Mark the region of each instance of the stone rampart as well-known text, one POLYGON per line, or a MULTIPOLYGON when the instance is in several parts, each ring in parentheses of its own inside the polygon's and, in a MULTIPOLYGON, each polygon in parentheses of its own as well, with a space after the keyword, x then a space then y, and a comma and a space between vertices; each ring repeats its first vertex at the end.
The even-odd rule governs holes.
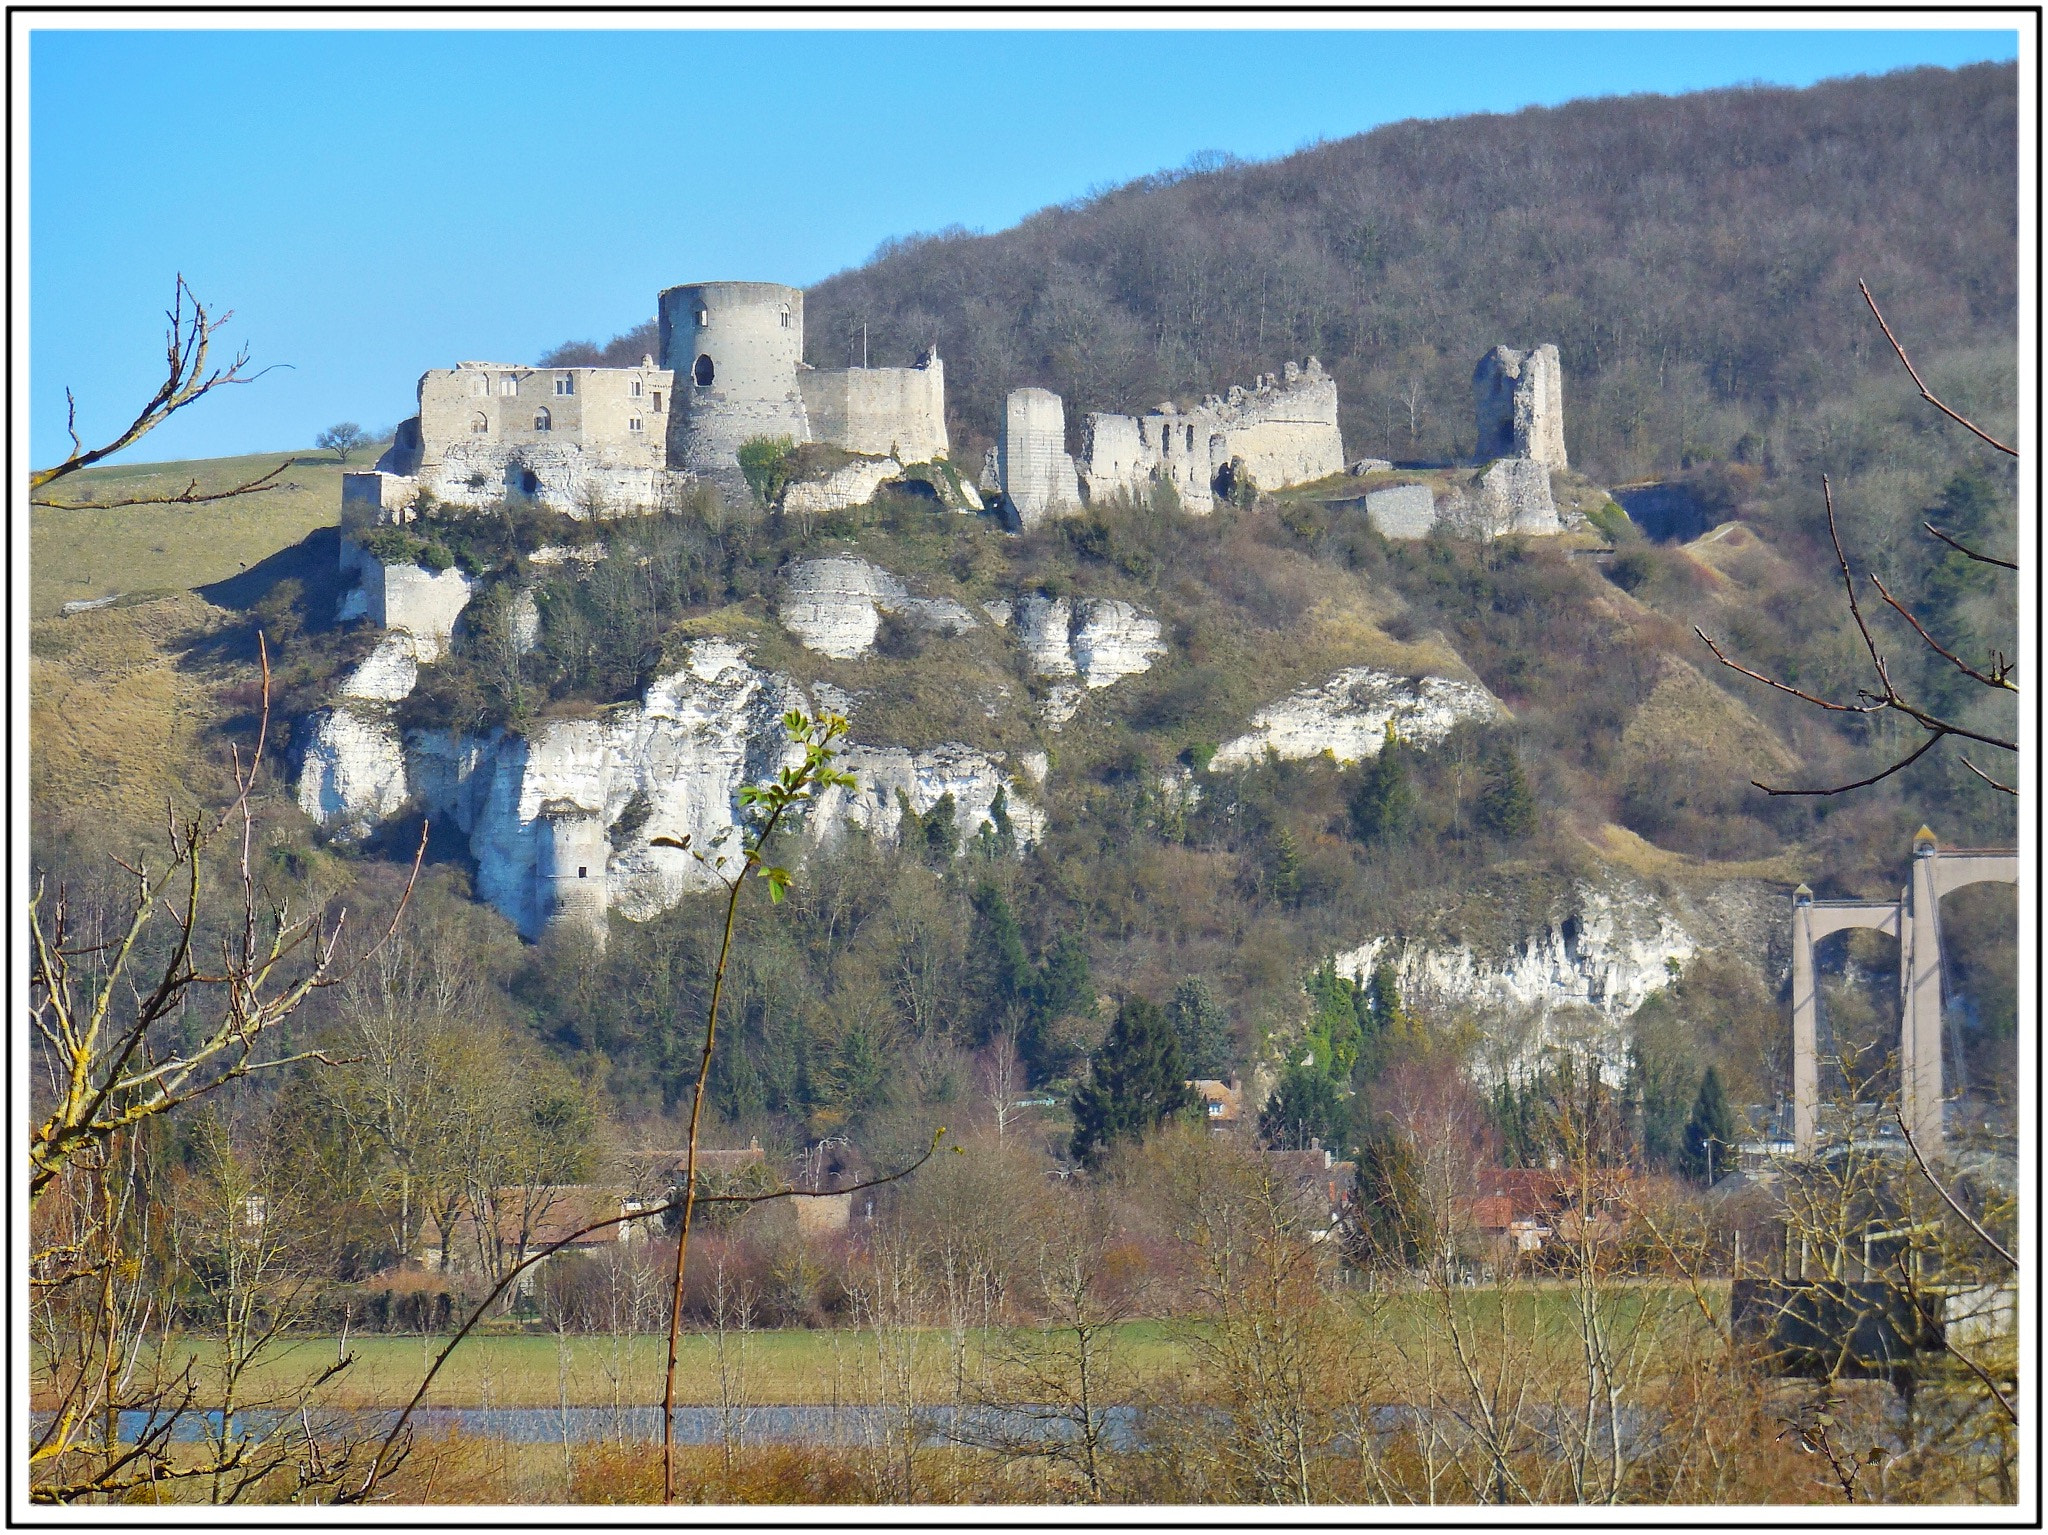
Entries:
POLYGON ((798 380, 812 440, 864 454, 893 456, 903 464, 923 462, 946 455, 949 446, 945 422, 943 361, 932 353, 917 367, 801 371, 798 380))
POLYGON ((1368 524, 1386 538, 1414 539, 1427 537, 1437 525, 1437 514, 1434 495, 1429 485, 1411 484, 1370 491, 1364 499, 1368 524))
POLYGON ((1054 517, 1069 515, 1081 509, 1080 487, 1073 458, 1065 450, 1065 408, 1059 395, 1041 388, 1022 388, 1009 394, 998 452, 999 477, 1016 526, 1026 530, 1054 517))
POLYGON ((1213 510, 1220 475, 1236 461, 1257 486, 1274 490, 1319 479, 1345 469, 1336 386, 1313 356, 1302 367, 1290 362, 1281 375, 1263 375, 1252 390, 1234 386, 1225 397, 1210 396, 1200 407, 1184 411, 1167 402, 1142 418, 1095 412, 1088 419, 1080 472, 1091 503, 1119 493, 1145 496, 1156 482, 1171 484, 1185 509, 1200 514, 1213 510))
MULTIPOLYGON (((646 360, 636 368, 542 368, 472 361, 427 372, 419 383, 418 458, 410 476, 421 490, 444 504, 478 508, 515 494, 578 518, 651 510, 660 503, 667 460, 667 423, 673 396, 673 375, 646 360)), ((406 488, 396 483, 377 486, 379 507, 406 488)), ((371 487, 364 483, 357 492, 367 502, 371 487)))

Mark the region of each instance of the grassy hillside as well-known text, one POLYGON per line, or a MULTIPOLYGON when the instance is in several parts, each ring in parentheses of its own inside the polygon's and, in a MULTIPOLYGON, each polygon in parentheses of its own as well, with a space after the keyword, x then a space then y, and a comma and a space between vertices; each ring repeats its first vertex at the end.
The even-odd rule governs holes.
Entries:
POLYGON ((287 460, 292 465, 275 488, 227 501, 197 506, 146 506, 103 511, 32 507, 30 534, 30 611, 38 617, 56 613, 65 602, 143 591, 179 591, 227 579, 319 528, 338 523, 341 473, 373 464, 383 443, 356 452, 348 466, 315 449, 214 459, 95 467, 64 478, 48 490, 52 500, 107 501, 144 495, 178 494, 196 480, 201 495, 247 483, 287 460))

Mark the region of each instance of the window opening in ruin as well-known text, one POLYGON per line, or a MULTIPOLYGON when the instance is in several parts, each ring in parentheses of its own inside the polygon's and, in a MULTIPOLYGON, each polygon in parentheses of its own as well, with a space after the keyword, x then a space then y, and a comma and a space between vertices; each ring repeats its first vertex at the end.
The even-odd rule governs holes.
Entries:
POLYGON ((520 476, 521 493, 530 497, 536 494, 539 488, 539 480, 536 474, 530 470, 522 470, 520 476))
POLYGON ((574 395, 574 380, 572 375, 557 375, 555 380, 554 391, 556 395, 562 396, 574 395))
POLYGON ((488 418, 483 412, 478 412, 472 416, 471 428, 472 434, 486 434, 489 430, 488 418))
POLYGON ((708 354, 701 354, 696 361, 693 371, 694 382, 700 387, 709 387, 714 381, 714 365, 708 354))
POLYGON ((499 382, 499 392, 501 396, 515 396, 517 391, 517 379, 511 375, 501 375, 499 382))
POLYGON ((697 326, 701 328, 708 326, 710 318, 708 308, 698 307, 695 317, 697 326))
POLYGON ((636 378, 630 382, 630 393, 633 398, 640 398, 643 394, 643 384, 642 380, 636 378))
POLYGON ((1187 448, 1191 451, 1194 443, 1194 428, 1190 425, 1185 428, 1186 434, 1185 443, 1187 448))
POLYGON ((551 413, 547 408, 543 407, 537 411, 534 421, 534 430, 539 431, 550 431, 552 426, 551 413))
POLYGON ((789 305, 784 304, 779 307, 780 323, 783 328, 790 328, 792 324, 792 313, 789 305))
POLYGON ((642 419, 638 417, 629 417, 627 425, 629 431, 638 432, 643 429, 642 423, 642 419))
POLYGON ((578 879, 587 878, 587 866, 578 866, 578 879))
POLYGON ((652 412, 658 414, 663 413, 663 403, 661 391, 655 391, 652 395, 652 412))
POLYGON ((488 396, 490 389, 489 377, 479 374, 472 380, 472 394, 478 396, 488 396))

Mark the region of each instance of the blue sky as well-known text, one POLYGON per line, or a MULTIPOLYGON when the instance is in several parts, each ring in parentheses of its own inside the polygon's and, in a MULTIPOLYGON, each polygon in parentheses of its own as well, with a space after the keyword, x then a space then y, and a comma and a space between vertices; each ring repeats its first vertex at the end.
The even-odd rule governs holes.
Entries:
POLYGON ((90 439, 114 433, 160 379, 162 313, 180 269, 203 299, 236 312, 225 337, 286 368, 200 403, 123 456, 137 460, 294 448, 343 417, 384 428, 409 413, 418 374, 461 358, 527 359, 569 337, 603 339, 651 315, 658 288, 683 281, 752 277, 805 285, 865 259, 884 238, 956 224, 993 232, 1044 206, 1219 150, 1256 160, 1405 118, 1501 111, 1595 95, 1685 91, 1750 81, 1800 85, 1835 76, 2015 57, 2013 32, 1190 32, 1162 28, 1120 32, 32 32, 30 51, 31 454, 38 465, 62 455, 64 385, 78 388, 81 432, 90 439))

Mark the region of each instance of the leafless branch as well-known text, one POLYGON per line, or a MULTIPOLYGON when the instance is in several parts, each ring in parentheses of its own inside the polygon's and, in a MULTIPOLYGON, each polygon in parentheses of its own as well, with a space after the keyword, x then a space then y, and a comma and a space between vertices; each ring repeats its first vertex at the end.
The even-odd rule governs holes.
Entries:
POLYGON ((1992 778, 1967 758, 1959 755, 1959 759, 1966 768, 1996 790, 2009 795, 2018 796, 2016 788, 1992 778))
POLYGON ((2014 457, 2018 456, 2017 449, 1995 438, 1943 402, 1929 390, 1881 313, 1867 285, 1859 280, 1859 289, 1872 313, 1918 390, 1922 399, 1964 427, 1993 448, 2014 457))
POLYGON ((250 382, 262 375, 246 373, 250 357, 245 346, 226 366, 206 370, 213 335, 233 317, 230 310, 213 317, 179 274, 175 282, 173 308, 167 312, 166 379, 126 429, 103 446, 87 449, 76 430, 76 400, 67 388, 67 430, 73 445, 71 453, 57 465, 31 473, 31 492, 121 451, 175 414, 219 387, 250 382))
POLYGON ((227 490, 202 494, 197 493, 199 482, 195 477, 182 492, 169 495, 149 495, 106 500, 93 499, 65 501, 31 497, 31 505, 58 510, 110 510, 153 505, 204 505, 273 489, 289 491, 300 488, 293 482, 276 483, 279 476, 299 463, 296 458, 288 460, 255 479, 227 490))
POLYGON ((1928 522, 1923 521, 1923 528, 1933 536, 1972 560, 2013 571, 2020 569, 2017 564, 1992 556, 1983 554, 1966 546, 1947 533, 1928 522))
POLYGON ((1943 1182, 1930 1169, 1915 1139, 1902 1111, 1895 1107, 1894 1112, 1909 1150, 1918 1169, 1944 1202, 2011 1271, 2018 1272, 2017 1258, 1963 1208, 1943 1182))
POLYGON ((1993 672, 1988 675, 1975 669, 1936 641, 1913 614, 1887 589, 1880 578, 1873 573, 1868 577, 1887 604, 1902 616, 1930 649, 1953 664, 1966 675, 1985 686, 2017 692, 2010 680, 2011 664, 2000 655, 1995 658, 1993 672))
MULTIPOLYGON (((1909 767, 1943 739, 1952 736, 2015 752, 2018 743, 1985 734, 1923 710, 1901 694, 1891 678, 1888 662, 1876 642, 1858 600, 1852 570, 1841 540, 1828 477, 1822 479, 1829 534, 1853 621, 1882 691, 1858 690, 1858 704, 1835 703, 1736 662, 1696 625, 1695 633, 1724 667, 1828 712, 1871 714, 1889 711, 1911 719, 1929 734, 1918 747, 1886 768, 1863 779, 1827 788, 1779 788, 1751 779, 1752 786, 1774 797, 1828 797, 1870 786, 1909 767)), ((1928 646, 1983 685, 2016 692, 2008 680, 2010 665, 2001 655, 1995 660, 1993 674, 1980 673, 1939 645, 1873 573, 1870 578, 1884 600, 1905 618, 1928 646)), ((2006 789, 1971 766, 1995 788, 2006 789)))
POLYGON ((1772 787, 1752 778, 1752 785, 1767 794, 1778 797, 1820 797, 1836 795, 1872 785, 1909 767, 1942 739, 1941 734, 1932 734, 1911 753, 1879 772, 1863 779, 1829 788, 1788 788, 1772 787))
POLYGON ((379 1446, 362 1485, 336 1499, 342 1503, 357 1503, 368 1499, 383 1476, 394 1470, 405 1452, 393 1453, 441 1367, 520 1274, 573 1244, 606 1229, 681 1213, 687 1204, 750 1206, 784 1199, 821 1198, 865 1191, 895 1183, 917 1172, 936 1154, 947 1132, 942 1126, 919 1159, 894 1171, 834 1191, 800 1189, 791 1185, 753 1194, 696 1194, 693 1186, 661 1204, 596 1220, 533 1252, 508 1268, 476 1305, 461 1327, 436 1354, 416 1389, 379 1446))

